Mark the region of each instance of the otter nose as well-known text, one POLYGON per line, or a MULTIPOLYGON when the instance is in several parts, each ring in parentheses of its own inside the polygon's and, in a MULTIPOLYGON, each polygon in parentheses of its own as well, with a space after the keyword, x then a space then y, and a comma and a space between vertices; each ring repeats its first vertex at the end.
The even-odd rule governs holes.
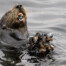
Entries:
POLYGON ((20 9, 22 6, 23 5, 18 5, 15 7, 20 9))

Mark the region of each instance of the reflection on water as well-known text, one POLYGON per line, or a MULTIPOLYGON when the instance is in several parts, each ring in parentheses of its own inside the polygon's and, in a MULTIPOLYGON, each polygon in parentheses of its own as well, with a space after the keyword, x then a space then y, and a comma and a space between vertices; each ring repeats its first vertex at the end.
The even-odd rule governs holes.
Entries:
POLYGON ((51 31, 54 35, 54 44, 56 47, 54 51, 55 52, 54 57, 56 60, 55 62, 51 62, 51 60, 47 60, 47 62, 41 61, 38 63, 32 63, 26 60, 31 58, 32 57, 27 54, 28 55, 24 55, 24 56, 21 61, 22 62, 17 63, 17 61, 14 62, 10 56, 8 59, 8 55, 6 59, 4 56, 6 56, 7 53, 5 53, 1 51, 0 52, 0 59, 1 57, 0 62, 0 66, 10 66, 8 65, 12 66, 16 66, 14 65, 19 66, 23 66, 21 65, 26 66, 63 66, 61 65, 66 66, 66 57, 65 59, 66 53, 66 39, 65 41, 66 37, 65 38, 66 34, 66 28, 65 30, 66 24, 66 18, 65 20, 66 16, 66 0, 6 0, 8 1, 4 0, 0 0, 0 9, 1 7, 0 12, 0 16, 1 18, 3 14, 7 11, 15 5, 13 4, 20 3, 18 4, 23 4, 23 5, 25 8, 27 12, 27 19, 29 34, 31 36, 35 34, 37 32, 46 33, 50 33, 51 31))

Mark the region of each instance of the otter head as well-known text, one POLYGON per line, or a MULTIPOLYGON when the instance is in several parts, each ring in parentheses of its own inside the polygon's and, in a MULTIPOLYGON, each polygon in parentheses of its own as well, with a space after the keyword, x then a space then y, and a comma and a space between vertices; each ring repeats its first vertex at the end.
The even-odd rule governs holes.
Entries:
POLYGON ((14 16, 13 18, 14 22, 13 22, 11 27, 14 28, 20 28, 26 26, 26 13, 24 7, 21 5, 17 5, 11 10, 13 10, 14 16))
POLYGON ((5 25, 10 28, 14 28, 17 29, 23 27, 25 27, 27 23, 26 22, 27 17, 26 19, 26 13, 24 7, 21 5, 17 5, 15 6, 4 15, 1 20, 1 24, 2 26, 5 25))

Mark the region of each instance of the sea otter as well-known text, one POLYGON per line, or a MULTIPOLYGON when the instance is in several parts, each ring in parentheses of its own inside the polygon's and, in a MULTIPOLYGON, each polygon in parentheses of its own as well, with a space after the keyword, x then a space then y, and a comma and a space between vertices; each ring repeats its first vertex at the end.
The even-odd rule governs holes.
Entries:
POLYGON ((26 44, 27 42, 28 36, 29 36, 28 32, 27 23, 27 19, 26 12, 23 6, 21 5, 15 5, 12 9, 5 13, 5 15, 1 18, 0 23, 0 33, 1 33, 0 37, 0 41, 4 43, 1 44, 7 44, 7 46, 8 46, 18 47, 16 48, 21 47, 22 44, 26 44))
POLYGON ((13 6, 15 7, 13 8, 7 12, 5 14, 2 18, 1 20, 1 24, 0 24, 2 28, 7 27, 9 28, 20 29, 18 28, 22 29, 24 27, 28 28, 27 27, 26 17, 27 19, 26 14, 24 7, 21 5, 15 5, 17 6, 13 6))
MULTIPOLYGON (((29 38, 29 45, 28 52, 31 56, 42 57, 40 58, 47 57, 47 55, 49 55, 48 58, 51 56, 51 51, 52 53, 54 49, 54 45, 51 44, 51 41, 53 41, 53 34, 52 33, 46 34, 44 34, 36 33, 34 36, 29 38)), ((53 59, 52 57, 51 59, 53 59)))

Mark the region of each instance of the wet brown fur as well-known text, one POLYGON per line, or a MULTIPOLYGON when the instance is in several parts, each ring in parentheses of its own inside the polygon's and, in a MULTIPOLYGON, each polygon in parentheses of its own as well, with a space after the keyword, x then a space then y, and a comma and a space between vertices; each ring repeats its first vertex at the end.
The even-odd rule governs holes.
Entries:
MULTIPOLYGON (((30 47, 37 48, 38 48, 39 54, 41 58, 43 54, 43 56, 45 56, 51 52, 49 51, 53 51, 54 50, 54 46, 52 45, 51 45, 50 41, 53 41, 53 37, 51 37, 47 35, 46 36, 42 34, 43 35, 38 34, 40 35, 37 34, 33 37, 32 38, 33 40, 30 40, 30 44, 29 42, 30 46, 30 47)), ((32 48, 31 50, 33 50, 32 48)), ((30 51, 30 50, 29 49, 29 51, 30 51)), ((30 38, 30 39, 31 39, 31 38, 30 38)))
POLYGON ((20 10, 17 8, 15 7, 18 5, 14 6, 14 8, 13 8, 7 12, 5 14, 2 18, 0 24, 2 28, 4 25, 9 28, 14 28, 16 24, 17 27, 18 25, 18 29, 21 28, 25 27, 26 28, 27 28, 27 24, 26 19, 27 19, 26 14, 26 12, 23 6, 22 6, 20 10), (17 21, 18 13, 22 13, 24 17, 24 24, 19 23, 18 19, 17 21))

